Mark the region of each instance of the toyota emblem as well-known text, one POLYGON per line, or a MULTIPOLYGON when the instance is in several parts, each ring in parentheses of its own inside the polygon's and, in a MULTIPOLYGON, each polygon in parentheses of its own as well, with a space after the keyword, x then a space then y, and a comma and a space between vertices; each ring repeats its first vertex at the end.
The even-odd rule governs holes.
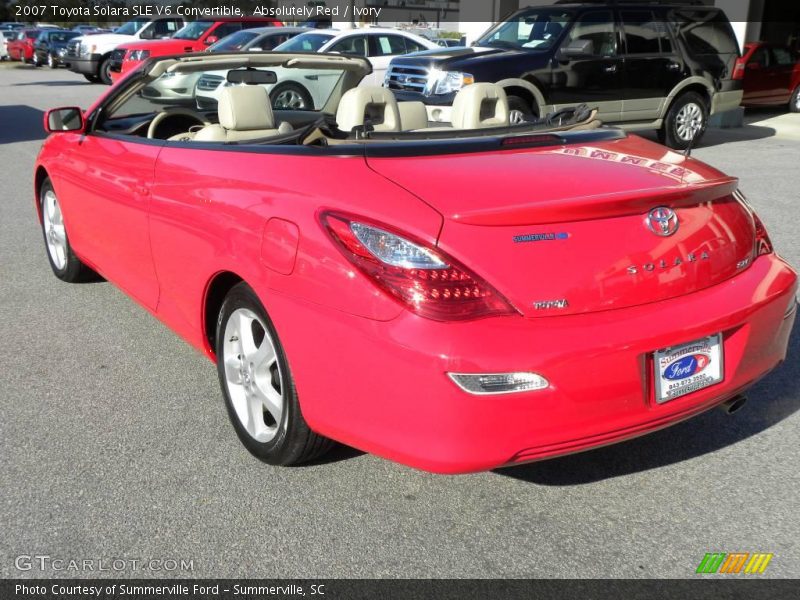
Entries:
POLYGON ((655 234, 662 237, 668 237, 676 233, 679 227, 679 223, 677 215, 673 210, 667 207, 658 207, 651 210, 646 220, 647 227, 655 234))

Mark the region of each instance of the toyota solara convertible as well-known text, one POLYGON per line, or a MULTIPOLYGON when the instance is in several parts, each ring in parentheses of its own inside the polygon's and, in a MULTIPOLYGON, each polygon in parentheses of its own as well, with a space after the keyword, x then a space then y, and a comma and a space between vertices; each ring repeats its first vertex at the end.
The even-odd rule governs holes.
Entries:
POLYGON ((365 59, 340 55, 246 53, 154 58, 111 89, 90 109, 59 108, 45 114, 48 137, 35 167, 35 196, 49 260, 56 276, 67 283, 102 277, 114 283, 215 362, 233 428, 249 451, 268 463, 286 465, 317 458, 336 441, 427 471, 460 473, 523 463, 612 443, 657 430, 717 406, 733 411, 743 402, 742 392, 784 360, 796 310, 797 275, 775 252, 763 226, 731 178, 698 161, 597 122, 590 106, 511 125, 505 92, 492 84, 467 85, 454 100, 452 124, 430 123, 422 103, 399 103, 388 89, 357 85, 371 70, 365 59), (182 105, 160 105, 148 93, 176 76, 226 73, 216 106, 200 108, 190 93, 182 105), (327 98, 308 111, 273 109, 267 92, 282 79, 326 80, 327 98))

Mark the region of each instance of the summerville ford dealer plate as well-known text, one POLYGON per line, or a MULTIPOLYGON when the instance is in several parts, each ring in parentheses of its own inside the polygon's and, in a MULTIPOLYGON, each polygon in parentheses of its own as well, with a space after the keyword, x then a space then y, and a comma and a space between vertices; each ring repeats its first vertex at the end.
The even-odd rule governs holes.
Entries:
POLYGON ((655 397, 658 405, 710 386, 722 381, 724 372, 721 335, 714 335, 690 343, 654 352, 655 382, 655 397))

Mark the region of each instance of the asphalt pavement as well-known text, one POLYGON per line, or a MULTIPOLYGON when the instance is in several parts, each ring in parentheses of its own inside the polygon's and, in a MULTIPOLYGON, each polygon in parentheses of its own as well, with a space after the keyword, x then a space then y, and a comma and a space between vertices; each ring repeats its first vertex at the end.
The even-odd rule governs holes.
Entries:
MULTIPOLYGON (((250 456, 238 441, 226 415, 213 365, 108 282, 69 286, 56 280, 48 265, 32 199, 32 167, 42 139, 42 110, 57 105, 87 105, 105 89, 67 71, 0 65, 0 411, 0 577, 103 575, 224 577, 691 577, 706 552, 774 552, 765 577, 800 576, 800 365, 800 327, 795 328, 788 362, 749 391, 750 402, 734 417, 715 410, 661 432, 610 447, 530 465, 465 476, 434 476, 340 447, 325 462, 298 468, 269 467, 250 456), (91 572, 17 569, 33 554, 68 560, 127 560, 121 572, 91 572), (193 570, 133 570, 130 561, 191 560, 193 570)), ((741 185, 765 223, 780 254, 800 266, 800 177, 798 171, 800 115, 749 111, 744 129, 711 131, 695 156, 741 178, 741 185)))

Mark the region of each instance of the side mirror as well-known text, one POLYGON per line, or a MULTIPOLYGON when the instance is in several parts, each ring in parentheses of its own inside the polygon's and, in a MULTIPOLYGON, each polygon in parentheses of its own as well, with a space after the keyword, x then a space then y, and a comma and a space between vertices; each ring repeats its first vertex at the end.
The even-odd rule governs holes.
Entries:
POLYGON ((206 38, 204 43, 207 45, 215 44, 218 40, 219 42, 219 37, 214 35, 211 35, 206 38))
POLYGON ((561 50, 561 55, 566 58, 579 58, 594 55, 594 43, 590 40, 575 40, 561 50))
POLYGON ((47 133, 54 133, 72 131, 82 131, 84 128, 83 111, 77 107, 64 107, 49 110, 45 113, 44 120, 44 128, 47 133))

